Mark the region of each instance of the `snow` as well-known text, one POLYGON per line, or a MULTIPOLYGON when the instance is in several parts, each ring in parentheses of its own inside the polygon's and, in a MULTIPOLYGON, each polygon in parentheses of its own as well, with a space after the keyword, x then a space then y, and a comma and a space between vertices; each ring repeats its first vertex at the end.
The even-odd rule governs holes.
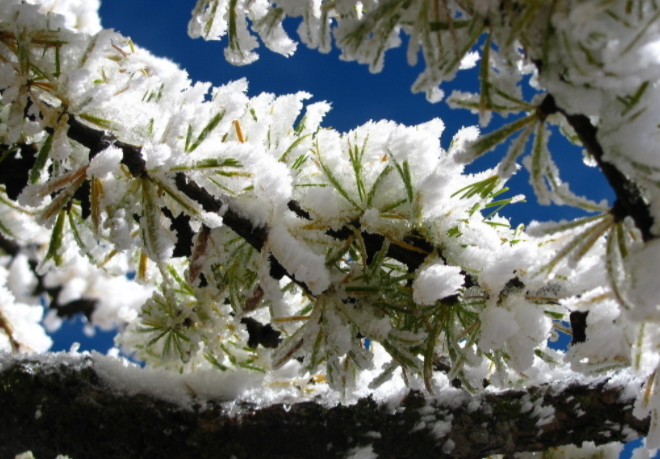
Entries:
POLYGON ((81 32, 89 34, 93 34, 101 30, 101 26, 98 12, 100 5, 100 0, 32 0, 28 2, 40 5, 40 10, 44 12, 52 11, 56 9, 57 13, 64 16, 64 23, 67 28, 79 30, 81 32))
MULTIPOLYGON (((247 370, 231 372, 205 371, 183 375, 160 369, 146 369, 123 358, 110 357, 94 351, 79 353, 75 351, 52 353, 41 356, 33 355, 26 357, 32 361, 40 361, 55 369, 59 364, 74 369, 92 366, 102 381, 114 390, 130 395, 141 394, 150 395, 178 406, 182 409, 192 410, 194 403, 203 403, 207 401, 227 402, 249 397, 250 392, 264 383, 265 376, 261 373, 247 370)), ((1 354, 0 367, 11 365, 13 360, 9 354, 1 354)))
POLYGON ((483 349, 490 350, 496 350, 501 348, 506 340, 516 334, 519 330, 519 326, 516 321, 514 313, 504 308, 497 306, 488 306, 483 311, 481 315, 481 320, 484 325, 480 339, 480 345, 483 349))
MULTIPOLYGON (((27 451, 27 452, 22 453, 15 456, 14 459, 37 459, 39 458, 35 458, 31 451, 27 451)), ((73 459, 68 456, 58 454, 55 458, 56 459, 73 459)))
POLYGON ((321 294, 330 284, 329 274, 325 265, 325 259, 321 256, 312 252, 304 243, 298 243, 290 233, 285 226, 278 225, 271 229, 269 233, 269 242, 271 250, 283 266, 293 274, 298 280, 307 284, 311 290, 313 294, 321 294))
MULTIPOLYGON (((10 352, 16 343, 23 351, 34 352, 44 352, 52 345, 52 340, 46 333, 40 322, 43 316, 44 308, 40 305, 30 305, 17 302, 13 294, 4 286, 0 286, 0 351, 10 352)), ((0 279, 6 283, 7 271, 0 265, 0 279)))
POLYGON ((638 447, 633 450, 631 455, 631 459, 649 459, 654 458, 657 454, 658 450, 654 448, 652 449, 647 447, 645 438, 643 439, 642 444, 638 447))
POLYGON ((192 406, 192 402, 209 400, 224 401, 230 401, 238 399, 252 389, 261 385, 264 381, 263 374, 246 370, 227 373, 211 370, 185 375, 173 375, 167 370, 154 369, 145 371, 138 366, 124 359, 113 359, 92 351, 96 371, 103 381, 108 384, 116 390, 123 391, 131 395, 138 393, 155 394, 161 399, 188 409, 192 406))
POLYGON ((450 454, 453 450, 455 446, 455 442, 453 440, 449 439, 443 444, 442 448, 442 452, 446 454, 450 454))
POLYGON ((460 268, 455 266, 447 266, 441 262, 432 264, 421 268, 413 284, 413 298, 416 303, 430 305, 441 299, 457 293, 464 282, 464 278, 460 272, 460 268))
POLYGON ((636 320, 657 320, 660 316, 660 288, 655 275, 655 267, 660 255, 660 241, 655 240, 646 244, 643 249, 631 255, 627 260, 627 271, 629 272, 632 285, 630 286, 631 300, 636 306, 634 316, 636 320))
POLYGON ((444 438, 449 434, 451 430, 453 417, 452 415, 448 415, 442 420, 437 421, 433 424, 431 428, 431 432, 436 439, 440 439, 444 438))
POLYGON ((377 459, 378 455, 374 453, 372 445, 367 446, 354 448, 348 452, 347 459, 377 459))
POLYGON ((461 61, 460 66, 460 70, 467 70, 475 67, 477 63, 480 58, 480 55, 478 51, 471 51, 466 54, 461 61))

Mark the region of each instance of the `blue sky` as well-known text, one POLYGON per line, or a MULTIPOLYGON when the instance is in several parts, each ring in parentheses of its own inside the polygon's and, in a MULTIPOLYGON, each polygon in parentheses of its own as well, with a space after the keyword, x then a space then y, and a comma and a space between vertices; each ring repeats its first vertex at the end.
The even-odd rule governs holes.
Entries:
MULTIPOLYGON (((312 101, 325 100, 332 103, 333 109, 326 118, 324 124, 342 131, 347 131, 370 120, 389 119, 408 125, 423 123, 435 117, 443 118, 446 128, 441 140, 443 146, 447 147, 454 133, 463 126, 478 124, 477 117, 465 110, 450 110, 444 102, 429 104, 423 94, 412 94, 410 87, 423 68, 421 55, 417 67, 407 65, 404 46, 386 53, 384 70, 378 74, 371 74, 365 65, 340 61, 338 50, 325 55, 299 44, 297 52, 288 58, 272 53, 264 47, 259 48, 260 59, 252 64, 238 68, 225 62, 223 52, 227 40, 206 42, 201 39, 191 40, 187 34, 187 25, 194 0, 108 0, 102 3, 100 14, 104 28, 112 28, 132 38, 134 42, 160 56, 169 58, 187 70, 193 81, 209 81, 216 86, 243 77, 248 78, 250 95, 268 92, 280 95, 300 91, 307 91, 313 95, 312 101)), ((562 170, 563 177, 578 192, 599 200, 612 195, 598 171, 587 169, 582 163, 579 149, 569 144, 557 134, 551 138, 551 148, 562 170)), ((560 207, 540 208, 535 203, 526 172, 522 171, 509 183, 514 193, 523 193, 531 199, 529 203, 512 206, 504 212, 515 224, 528 222, 532 219, 550 219, 573 218, 581 214, 577 211, 560 207)), ((447 96, 454 89, 476 92, 478 69, 460 72, 455 80, 443 87, 447 96)), ((484 162, 475 166, 475 170, 495 163, 499 155, 491 154, 484 162)), ((297 22, 290 20, 287 28, 295 40, 297 22)), ((501 118, 495 114, 494 121, 486 130, 491 130, 501 122, 501 118)))

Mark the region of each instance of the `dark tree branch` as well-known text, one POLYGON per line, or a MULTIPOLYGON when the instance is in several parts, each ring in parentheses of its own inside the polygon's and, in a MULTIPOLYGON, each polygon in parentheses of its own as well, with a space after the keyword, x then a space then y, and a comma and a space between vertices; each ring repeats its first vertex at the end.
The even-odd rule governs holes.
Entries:
POLYGON ((587 319, 589 311, 573 311, 569 314, 569 318, 572 332, 572 339, 570 344, 573 345, 587 341, 586 328, 587 330, 587 319))
POLYGON ((586 116, 579 114, 569 114, 563 109, 557 106, 553 96, 548 93, 539 108, 542 114, 547 115, 558 112, 563 115, 574 130, 585 148, 595 160, 615 193, 617 198, 612 210, 613 214, 617 219, 622 220, 627 216, 631 217, 642 234, 643 240, 648 241, 656 237, 651 232, 653 221, 648 204, 645 200, 641 191, 637 184, 624 175, 616 166, 604 160, 604 152, 597 138, 597 129, 586 116))
POLYGON ((14 257, 19 253, 21 246, 13 240, 7 238, 0 232, 0 249, 8 255, 14 257))
MULTIPOLYGON (((266 228, 254 226, 250 220, 241 216, 228 206, 223 215, 223 223, 244 239, 253 247, 257 250, 261 250, 266 240, 268 234, 266 228)), ((178 189, 183 193, 200 204, 206 212, 219 212, 223 209, 223 204, 202 187, 188 178, 185 174, 180 172, 175 175, 175 183, 178 189)))
MULTIPOLYGON (((51 364, 28 358, 0 359, 0 452, 3 458, 31 449, 36 457, 53 457, 58 453, 77 458, 204 458, 342 458, 353 448, 370 445, 379 458, 478 458, 495 454, 545 450, 556 446, 593 441, 597 444, 630 440, 631 430, 643 436, 649 428, 649 419, 639 420, 632 415, 632 402, 624 397, 625 387, 608 386, 607 378, 597 382, 548 385, 521 390, 473 396, 451 388, 432 399, 412 390, 397 407, 365 398, 352 405, 327 406, 311 401, 288 405, 276 404, 262 409, 238 400, 227 402, 194 403, 194 383, 172 382, 173 385, 186 385, 193 396, 188 409, 183 409, 135 388, 119 391, 108 386, 97 371, 94 359, 88 356, 66 364, 51 364)), ((146 371, 136 367, 127 380, 144 380, 146 371)))
POLYGON ((104 131, 98 130, 82 123, 74 115, 69 115, 68 123, 69 127, 68 133, 68 137, 86 147, 90 150, 90 159, 100 152, 107 148, 111 143, 123 151, 123 158, 121 162, 126 166, 134 177, 139 177, 146 172, 146 163, 142 157, 141 152, 141 147, 128 144, 118 141, 111 136, 106 135, 104 131))
POLYGON ((0 184, 5 185, 5 189, 8 197, 13 200, 16 200, 19 194, 28 183, 29 171, 34 165, 38 151, 35 145, 31 144, 20 144, 18 149, 13 152, 9 152, 10 146, 2 144, 0 144, 0 157, 5 157, 0 163, 0 184))

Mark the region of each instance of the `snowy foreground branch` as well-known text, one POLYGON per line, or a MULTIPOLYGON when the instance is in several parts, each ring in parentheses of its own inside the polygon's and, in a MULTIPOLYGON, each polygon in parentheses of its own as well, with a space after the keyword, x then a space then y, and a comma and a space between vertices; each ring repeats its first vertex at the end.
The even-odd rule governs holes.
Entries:
POLYGON ((249 389, 255 382, 239 388, 241 377, 207 373, 178 375, 121 364, 121 360, 97 354, 61 354, 48 357, 1 358, 0 363, 0 441, 3 452, 13 454, 29 449, 38 457, 53 457, 58 452, 76 458, 147 458, 178 457, 295 458, 300 457, 337 458, 366 449, 378 454, 378 458, 474 458, 525 451, 539 451, 562 445, 590 442, 597 444, 629 440, 648 431, 649 419, 639 420, 632 415, 632 402, 640 384, 639 380, 620 378, 600 378, 582 381, 575 380, 515 390, 471 395, 459 389, 447 389, 432 397, 418 391, 406 389, 383 398, 362 397, 351 404, 329 404, 317 397, 307 396, 307 401, 292 402, 285 397, 274 397, 269 404, 255 404, 249 389), (227 399, 209 399, 204 396, 212 392, 223 394, 227 399))

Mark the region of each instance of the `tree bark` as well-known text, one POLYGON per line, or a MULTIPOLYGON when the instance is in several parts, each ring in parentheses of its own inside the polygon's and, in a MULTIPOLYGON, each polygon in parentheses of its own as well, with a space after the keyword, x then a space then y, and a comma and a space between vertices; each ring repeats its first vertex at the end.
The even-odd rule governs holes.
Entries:
MULTIPOLYGON (((370 446, 379 458, 478 458, 495 454, 545 450, 551 447, 590 441, 600 444, 616 441, 629 441, 634 434, 644 435, 649 429, 649 419, 639 420, 632 415, 632 401, 625 396, 626 387, 618 386, 606 378, 595 381, 543 385, 526 389, 470 395, 457 389, 448 389, 433 397, 412 390, 397 404, 364 398, 354 404, 329 406, 321 400, 258 407, 246 401, 195 401, 194 394, 187 408, 161 400, 155 395, 128 386, 118 390, 105 381, 98 361, 111 357, 68 354, 66 359, 0 356, 0 456, 6 458, 30 449, 38 459, 64 454, 74 459, 145 458, 335 458, 344 457, 355 448, 370 446)), ((129 369, 141 378, 148 376, 149 370, 137 368, 129 369)), ((187 387, 193 395, 195 387, 187 387)))

